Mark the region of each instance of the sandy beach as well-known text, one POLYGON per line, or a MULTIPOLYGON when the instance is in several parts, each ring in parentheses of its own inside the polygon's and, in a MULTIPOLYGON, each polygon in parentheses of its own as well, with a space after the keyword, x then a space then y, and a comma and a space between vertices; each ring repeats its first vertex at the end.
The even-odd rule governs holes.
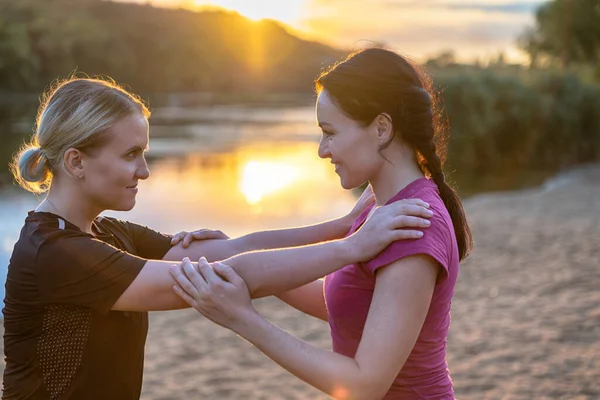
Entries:
MULTIPOLYGON (((452 309, 452 323, 448 346, 448 360, 458 400, 567 399, 571 400, 600 399, 600 165, 582 167, 552 179, 543 186, 527 190, 479 195, 469 199, 466 208, 476 243, 473 253, 462 265, 452 309)), ((143 400, 190 399, 321 399, 329 398, 286 372, 233 333, 213 325, 194 311, 152 313, 147 348, 143 400)), ((301 314, 275 299, 263 299, 256 302, 258 309, 276 324, 311 343, 326 349, 330 347, 329 329, 326 323, 301 314)))

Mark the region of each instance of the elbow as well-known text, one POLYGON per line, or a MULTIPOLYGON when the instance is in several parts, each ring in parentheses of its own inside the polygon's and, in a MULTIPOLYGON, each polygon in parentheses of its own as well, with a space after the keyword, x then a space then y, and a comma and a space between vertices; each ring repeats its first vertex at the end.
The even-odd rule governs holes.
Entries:
POLYGON ((374 379, 370 379, 368 380, 359 380, 349 383, 345 388, 341 387, 333 393, 333 398, 340 400, 379 400, 384 398, 390 387, 374 379))

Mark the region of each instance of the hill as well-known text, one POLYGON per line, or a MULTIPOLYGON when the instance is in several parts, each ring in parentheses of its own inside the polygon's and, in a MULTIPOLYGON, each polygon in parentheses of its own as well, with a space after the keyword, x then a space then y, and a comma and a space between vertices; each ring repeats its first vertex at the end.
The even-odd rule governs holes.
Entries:
POLYGON ((311 91, 310 83, 322 68, 343 56, 345 52, 314 42, 303 40, 289 33, 283 25, 272 20, 252 21, 234 12, 220 11, 205 11, 197 12, 180 9, 166 9, 144 5, 93 0, 0 0, 0 91, 37 91, 53 79, 67 75, 74 71, 96 74, 108 75, 142 93, 173 92, 254 92, 311 91))

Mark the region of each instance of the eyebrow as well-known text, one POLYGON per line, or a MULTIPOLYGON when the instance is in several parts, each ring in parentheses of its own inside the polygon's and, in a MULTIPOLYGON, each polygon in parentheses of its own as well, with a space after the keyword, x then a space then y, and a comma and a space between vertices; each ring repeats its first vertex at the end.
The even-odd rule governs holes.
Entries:
POLYGON ((322 128, 325 126, 327 126, 331 128, 332 126, 332 125, 326 122, 318 122, 317 125, 322 128))
POLYGON ((125 151, 125 154, 129 153, 133 151, 145 151, 149 150, 149 145, 147 145, 145 149, 142 149, 142 147, 138 145, 135 145, 129 148, 125 151))

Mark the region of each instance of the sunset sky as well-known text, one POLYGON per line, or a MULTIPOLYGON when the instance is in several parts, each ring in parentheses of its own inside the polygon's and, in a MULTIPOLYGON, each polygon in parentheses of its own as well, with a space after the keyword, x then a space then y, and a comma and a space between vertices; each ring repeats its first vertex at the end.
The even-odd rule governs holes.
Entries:
POLYGON ((364 41, 373 41, 385 44, 418 60, 422 60, 445 50, 452 49, 460 60, 471 61, 477 58, 486 61, 497 56, 500 51, 504 52, 508 60, 521 61, 525 58, 516 47, 515 40, 527 26, 533 25, 535 8, 546 0, 513 0, 509 1, 487 0, 267 0, 260 1, 243 0, 121 0, 148 3, 164 6, 194 8, 213 6, 234 10, 252 19, 271 18, 283 22, 308 37, 341 47, 352 48, 364 41))

